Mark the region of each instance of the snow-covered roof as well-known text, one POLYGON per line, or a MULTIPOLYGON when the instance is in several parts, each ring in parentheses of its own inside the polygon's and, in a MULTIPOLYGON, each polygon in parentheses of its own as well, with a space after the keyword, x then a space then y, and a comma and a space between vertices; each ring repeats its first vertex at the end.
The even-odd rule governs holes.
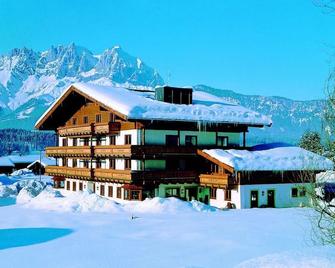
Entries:
POLYGON ((28 165, 27 168, 29 168, 35 164, 36 163, 41 163, 41 164, 43 167, 56 165, 56 159, 48 157, 43 157, 42 160, 43 161, 37 160, 28 165))
POLYGON ((39 153, 37 154, 35 153, 24 155, 15 154, 6 156, 0 157, 0 166, 9 166, 14 167, 16 163, 17 164, 30 164, 38 160, 39 162, 40 156, 42 160, 42 164, 49 165, 55 165, 55 159, 53 158, 47 157, 45 156, 45 152, 42 152, 41 155, 39 153))
POLYGON ((154 96, 154 92, 139 92, 120 87, 106 86, 102 86, 90 83, 75 83, 64 91, 58 99, 54 103, 40 118, 35 125, 36 127, 67 92, 73 87, 84 94, 112 109, 124 115, 129 119, 138 120, 156 120, 179 121, 185 121, 209 123, 228 123, 254 125, 265 125, 270 126, 272 123, 271 119, 257 112, 252 111, 244 107, 235 104, 229 103, 220 98, 204 92, 194 92, 193 99, 193 104, 189 105, 181 104, 173 104, 155 100, 154 96))
POLYGON ((0 166, 5 167, 14 167, 14 163, 12 162, 8 156, 4 156, 0 157, 0 166))
POLYGON ((248 150, 244 150, 228 149, 230 150, 217 149, 203 150, 203 152, 223 163, 234 168, 237 171, 272 171, 307 170, 333 170, 333 162, 326 158, 301 148, 291 146, 293 147, 281 147, 269 149, 252 151, 248 150))

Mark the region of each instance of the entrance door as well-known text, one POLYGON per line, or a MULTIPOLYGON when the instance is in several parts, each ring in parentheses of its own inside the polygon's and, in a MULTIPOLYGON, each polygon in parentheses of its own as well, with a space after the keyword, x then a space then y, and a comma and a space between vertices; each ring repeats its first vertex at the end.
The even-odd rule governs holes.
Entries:
POLYGON ((258 206, 258 191, 256 190, 252 191, 251 192, 250 199, 251 203, 250 201, 251 204, 251 208, 257 208, 258 206))
POLYGON ((197 197, 197 188, 193 187, 194 188, 187 188, 185 189, 186 195, 187 202, 188 201, 192 201, 194 198, 196 201, 197 197))
POLYGON ((267 206, 269 207, 273 207, 274 209, 275 205, 275 191, 273 190, 268 190, 267 193, 267 206))

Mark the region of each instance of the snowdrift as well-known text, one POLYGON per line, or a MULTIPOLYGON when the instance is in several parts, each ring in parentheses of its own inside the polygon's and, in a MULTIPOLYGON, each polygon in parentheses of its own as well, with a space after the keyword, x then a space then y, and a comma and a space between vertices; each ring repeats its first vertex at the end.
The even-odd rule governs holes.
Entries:
POLYGON ((192 212, 213 212, 218 210, 214 207, 208 206, 197 201, 187 202, 174 198, 157 198, 147 199, 143 201, 125 201, 123 200, 119 202, 99 196, 93 193, 85 192, 61 192, 56 190, 49 186, 47 186, 41 193, 34 197, 28 191, 21 191, 18 197, 18 203, 24 202, 26 207, 38 209, 43 209, 55 211, 68 212, 97 212, 116 213, 120 212, 137 213, 169 213, 192 212))
POLYGON ((95 212, 116 213, 120 212, 135 213, 173 213, 196 212, 214 212, 219 210, 215 208, 196 201, 187 202, 174 198, 157 198, 147 199, 143 201, 128 201, 122 200, 118 202, 86 191, 80 192, 72 192, 55 190, 47 183, 35 180, 22 180, 9 185, 0 185, 0 198, 12 197, 16 197, 16 203, 23 205, 28 208, 40 209, 63 212, 95 212))

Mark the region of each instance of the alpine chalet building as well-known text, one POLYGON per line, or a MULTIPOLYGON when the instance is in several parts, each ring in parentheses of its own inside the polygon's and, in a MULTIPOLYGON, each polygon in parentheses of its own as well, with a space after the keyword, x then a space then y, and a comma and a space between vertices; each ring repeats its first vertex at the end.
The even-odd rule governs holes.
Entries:
POLYGON ((56 131, 58 138, 57 147, 46 148, 46 155, 57 158, 57 166, 47 166, 46 172, 53 177, 55 187, 65 187, 66 190, 77 191, 89 190, 105 197, 128 200, 143 200, 148 197, 177 197, 189 201, 194 199, 220 207, 235 207, 240 208, 265 206, 278 207, 305 204, 305 183, 298 174, 305 169, 308 160, 307 169, 315 172, 332 169, 332 163, 326 159, 297 147, 271 148, 246 148, 247 133, 250 127, 262 128, 273 124, 268 117, 235 104, 230 103, 204 92, 193 92, 192 88, 179 88, 166 86, 158 87, 154 90, 138 90, 90 84, 76 83, 67 88, 63 93, 40 118, 34 126, 40 130, 56 131))

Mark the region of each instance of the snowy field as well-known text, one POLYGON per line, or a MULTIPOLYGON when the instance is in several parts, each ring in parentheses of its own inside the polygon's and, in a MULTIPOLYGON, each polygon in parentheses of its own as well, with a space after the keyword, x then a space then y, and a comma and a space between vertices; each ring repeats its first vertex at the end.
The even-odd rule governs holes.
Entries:
POLYGON ((156 198, 142 202, 122 202, 122 204, 87 193, 76 193, 64 191, 55 191, 30 177, 28 183, 22 175, 15 184, 0 185, 0 261, 0 267, 183 267, 187 268, 218 267, 335 267, 335 247, 315 246, 311 240, 310 209, 254 209, 221 211, 197 202, 183 202, 174 198, 164 199, 156 198))

